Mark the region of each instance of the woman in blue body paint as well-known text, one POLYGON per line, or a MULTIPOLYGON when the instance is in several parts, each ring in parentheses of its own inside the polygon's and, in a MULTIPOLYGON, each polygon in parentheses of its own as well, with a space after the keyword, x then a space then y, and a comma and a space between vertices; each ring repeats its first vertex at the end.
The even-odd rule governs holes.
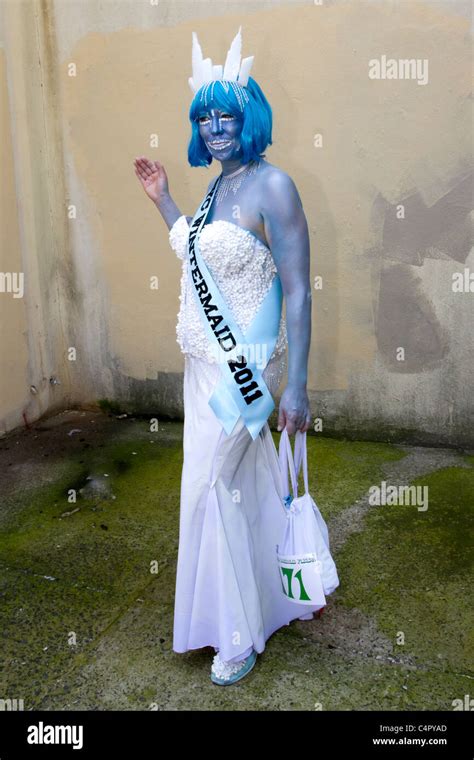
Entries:
MULTIPOLYGON (((211 670, 212 682, 222 685, 234 684, 250 671, 272 633, 295 618, 309 619, 318 609, 289 602, 282 592, 274 551, 286 527, 278 456, 267 421, 254 441, 240 418, 229 436, 207 403, 220 377, 220 368, 212 353, 186 268, 190 218, 183 215, 171 196, 167 174, 162 164, 142 156, 135 160, 135 174, 167 224, 171 246, 183 263, 178 341, 185 356, 184 389, 184 460, 181 487, 179 550, 175 598, 173 650, 179 652, 211 646, 216 651, 211 670)), ((265 160, 264 151, 272 142, 272 111, 258 83, 249 76, 243 100, 242 91, 222 79, 197 90, 189 111, 192 133, 187 156, 191 166, 208 166, 214 161, 221 162, 221 197, 214 197, 199 239, 200 252, 243 334, 256 313, 275 276, 280 277, 286 309, 286 322, 282 313, 278 339, 272 356, 264 364, 263 377, 272 395, 279 389, 283 369, 287 367, 287 382, 279 403, 278 428, 291 434, 309 429, 311 417, 307 391, 307 371, 311 332, 310 248, 307 222, 295 183, 284 171, 265 160)), ((206 190, 213 188, 215 176, 206 190)))

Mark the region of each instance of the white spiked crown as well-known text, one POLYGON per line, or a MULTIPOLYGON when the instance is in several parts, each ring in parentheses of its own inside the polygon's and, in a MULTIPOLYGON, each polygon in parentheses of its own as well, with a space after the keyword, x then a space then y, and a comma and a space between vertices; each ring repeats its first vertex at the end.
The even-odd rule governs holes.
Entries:
POLYGON ((237 34, 234 38, 228 51, 224 67, 220 65, 213 65, 211 58, 203 58, 202 50, 195 32, 193 32, 192 61, 192 76, 187 80, 194 94, 205 84, 201 97, 207 105, 207 93, 211 87, 211 92, 216 81, 220 80, 227 93, 231 86, 242 110, 249 99, 248 95, 244 88, 247 86, 251 68, 255 56, 250 56, 241 60, 242 39, 240 26, 237 34))

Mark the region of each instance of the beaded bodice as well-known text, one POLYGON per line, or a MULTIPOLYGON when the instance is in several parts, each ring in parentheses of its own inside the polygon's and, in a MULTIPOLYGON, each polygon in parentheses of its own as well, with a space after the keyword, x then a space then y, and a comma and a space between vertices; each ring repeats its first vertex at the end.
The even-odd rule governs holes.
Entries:
MULTIPOLYGON (((277 270, 269 249, 253 233, 225 220, 218 220, 204 226, 201 233, 199 242, 201 254, 219 289, 244 334, 254 318, 272 283, 277 270)), ((216 354, 212 350, 202 322, 192 284, 189 280, 187 254, 189 226, 186 216, 182 215, 176 221, 169 232, 170 245, 182 262, 180 305, 176 330, 177 340, 183 353, 188 353, 204 359, 210 363, 217 363, 216 354)), ((277 342, 271 358, 275 358, 286 351, 287 341, 285 320, 282 313, 277 342)))

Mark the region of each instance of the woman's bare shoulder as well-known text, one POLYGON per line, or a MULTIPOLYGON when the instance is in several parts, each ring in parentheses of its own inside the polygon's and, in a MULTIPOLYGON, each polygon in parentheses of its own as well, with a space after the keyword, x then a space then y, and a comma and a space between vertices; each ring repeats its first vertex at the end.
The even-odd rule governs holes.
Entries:
POLYGON ((299 193, 293 180, 288 173, 276 166, 267 163, 263 168, 261 176, 259 189, 263 207, 270 205, 273 207, 283 204, 299 203, 299 193))
POLYGON ((280 168, 274 165, 264 161, 260 171, 257 175, 260 174, 260 176, 262 187, 267 188, 284 189, 295 185, 289 174, 280 168))

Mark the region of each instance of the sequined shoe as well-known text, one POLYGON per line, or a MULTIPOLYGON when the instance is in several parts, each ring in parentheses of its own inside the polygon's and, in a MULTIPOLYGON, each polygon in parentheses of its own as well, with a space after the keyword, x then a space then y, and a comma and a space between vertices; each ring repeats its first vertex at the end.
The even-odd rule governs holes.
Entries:
POLYGON ((255 664, 257 657, 257 653, 254 649, 247 658, 239 662, 233 663, 227 663, 221 660, 218 653, 215 655, 211 669, 211 679, 213 683, 220 685, 230 685, 235 683, 248 674, 255 664))

